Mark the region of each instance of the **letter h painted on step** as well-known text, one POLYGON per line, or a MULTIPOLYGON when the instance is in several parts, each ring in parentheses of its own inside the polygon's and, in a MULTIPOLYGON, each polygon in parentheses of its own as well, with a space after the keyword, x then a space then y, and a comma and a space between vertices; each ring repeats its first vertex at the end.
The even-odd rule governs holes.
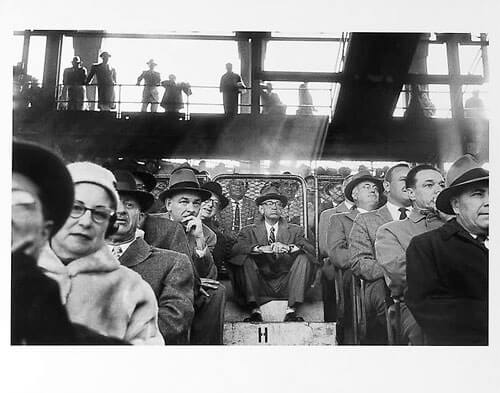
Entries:
POLYGON ((258 330, 258 342, 261 343, 262 341, 262 337, 264 337, 264 343, 267 343, 268 341, 268 329, 266 326, 262 332, 262 327, 259 327, 258 330))

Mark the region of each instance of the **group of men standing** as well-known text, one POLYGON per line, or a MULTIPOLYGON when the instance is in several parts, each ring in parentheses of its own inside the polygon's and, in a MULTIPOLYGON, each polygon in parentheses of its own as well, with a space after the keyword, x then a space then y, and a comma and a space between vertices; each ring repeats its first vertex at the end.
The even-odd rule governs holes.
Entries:
POLYGON ((387 344, 387 314, 395 302, 399 302, 401 313, 400 321, 389 320, 389 325, 400 323, 404 343, 415 345, 486 345, 488 341, 488 289, 489 175, 470 154, 457 159, 448 172, 446 186, 442 173, 434 166, 422 164, 411 168, 406 164, 399 164, 389 169, 383 182, 367 173, 361 172, 351 177, 344 186, 345 205, 324 211, 320 218, 320 228, 327 226, 326 237, 320 238, 320 249, 327 258, 323 269, 333 277, 336 269, 343 277, 343 292, 346 310, 339 326, 339 340, 346 342, 348 334, 352 334, 352 279, 361 279, 365 319, 361 320, 364 334, 361 338, 364 344, 387 344), (387 202, 380 206, 382 192, 387 196, 387 202))

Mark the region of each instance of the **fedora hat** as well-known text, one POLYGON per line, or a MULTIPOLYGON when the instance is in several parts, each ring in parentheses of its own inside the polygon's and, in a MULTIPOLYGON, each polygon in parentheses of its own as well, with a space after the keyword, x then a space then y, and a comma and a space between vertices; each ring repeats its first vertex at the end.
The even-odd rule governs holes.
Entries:
POLYGON ((489 181, 489 171, 482 168, 474 157, 469 154, 467 154, 457 159, 452 165, 449 170, 446 177, 446 188, 443 189, 436 199, 436 208, 441 211, 447 214, 455 214, 452 208, 450 201, 452 197, 460 192, 463 186, 482 181, 489 181))
POLYGON ((53 221, 53 225, 51 236, 57 232, 67 220, 74 202, 74 187, 72 178, 70 173, 61 159, 50 151, 35 144, 26 142, 13 141, 13 154, 12 171, 24 175, 39 187, 40 191, 40 198, 47 216, 45 218, 53 221))
POLYGON ((365 171, 363 170, 352 176, 352 177, 348 182, 345 187, 344 193, 347 200, 353 203, 352 194, 354 187, 363 181, 371 181, 376 185, 379 190, 380 197, 383 193, 383 182, 379 179, 371 175, 370 171, 365 171))
MULTIPOLYGON (((145 191, 150 192, 156 187, 157 182, 155 177, 151 173, 143 171, 134 171, 133 170, 132 175, 140 180, 144 183, 144 187, 143 185, 145 191)), ((138 187, 137 187, 139 191, 142 188, 138 187)))
POLYGON ((105 57, 103 56, 111 57, 111 54, 109 52, 105 51, 103 51, 100 55, 101 58, 105 57))
POLYGON ((150 65, 155 65, 156 67, 157 63, 153 60, 155 59, 151 59, 145 64, 150 65))
POLYGON ((75 62, 79 64, 81 63, 81 60, 79 56, 74 56, 72 60, 72 62, 75 62))
POLYGON ((154 196, 146 191, 138 190, 136 184, 135 180, 131 172, 124 170, 114 170, 113 173, 116 179, 116 188, 119 194, 129 195, 135 198, 139 203, 142 211, 146 211, 153 205, 154 201, 154 196))
POLYGON ((279 189, 276 183, 272 183, 267 185, 266 185, 261 189, 260 196, 256 198, 255 202, 258 206, 260 205, 267 200, 274 199, 279 200, 282 202, 283 206, 287 206, 288 200, 284 195, 280 194, 279 189))
POLYGON ((167 198, 169 198, 178 193, 183 192, 191 192, 196 194, 200 196, 203 202, 211 197, 211 192, 207 190, 201 188, 193 170, 193 169, 186 167, 181 167, 183 168, 178 168, 172 172, 169 183, 169 188, 161 193, 158 198, 163 201, 167 198))
POLYGON ((223 195, 221 186, 219 183, 212 181, 208 181, 210 182, 206 182, 200 187, 203 189, 210 191, 210 192, 218 197, 220 201, 220 210, 224 209, 229 203, 229 200, 223 195))

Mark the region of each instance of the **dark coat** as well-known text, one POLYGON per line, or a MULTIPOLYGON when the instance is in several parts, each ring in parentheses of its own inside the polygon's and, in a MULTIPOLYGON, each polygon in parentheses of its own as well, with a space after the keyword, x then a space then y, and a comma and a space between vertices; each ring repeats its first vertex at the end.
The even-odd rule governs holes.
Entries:
POLYGON ((345 213, 339 213, 335 214, 330 217, 330 222, 327 233, 327 250, 330 261, 337 267, 343 269, 347 269, 350 265, 349 240, 349 236, 355 219, 359 212, 356 210, 345 213))
MULTIPOLYGON (((264 221, 262 218, 257 223, 247 226, 241 230, 238 236, 237 242, 232 249, 230 263, 239 266, 243 265, 245 260, 255 246, 262 246, 268 244, 268 237, 264 221)), ((280 218, 276 241, 286 244, 294 244, 300 248, 300 253, 305 253, 312 263, 314 260, 315 250, 313 245, 309 241, 305 239, 303 228, 297 225, 288 223, 284 220, 280 218)), ((297 253, 291 254, 283 254, 268 264, 263 264, 261 267, 266 270, 266 265, 273 266, 273 272, 269 271, 270 274, 289 270, 297 253)), ((261 255, 260 257, 274 258, 271 255, 261 255)))
POLYGON ((414 237, 407 248, 407 277, 408 287, 406 301, 418 324, 422 327, 429 344, 440 345, 488 345, 488 249, 467 232, 453 219, 437 229, 414 237))
POLYGON ((188 343, 189 330, 194 314, 193 301, 193 293, 194 277, 192 265, 187 256, 173 251, 156 248, 149 245, 142 238, 137 238, 126 250, 119 259, 121 264, 140 274, 143 279, 151 285, 158 301, 158 322, 160 331, 165 339, 166 344, 184 344, 188 343))

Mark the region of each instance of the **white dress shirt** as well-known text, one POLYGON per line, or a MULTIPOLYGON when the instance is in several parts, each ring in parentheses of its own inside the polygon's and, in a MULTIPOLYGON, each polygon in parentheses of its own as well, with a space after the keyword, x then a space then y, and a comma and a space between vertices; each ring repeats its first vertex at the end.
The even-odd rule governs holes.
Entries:
POLYGON ((278 230, 278 226, 279 222, 277 222, 273 225, 271 225, 266 222, 265 221, 265 225, 267 233, 267 239, 269 239, 270 235, 270 230, 272 226, 274 228, 274 232, 275 238, 277 241, 278 230))
MULTIPOLYGON (((401 208, 387 201, 386 205, 394 221, 395 220, 399 220, 400 214, 401 216, 401 211, 398 210, 401 208)), ((408 217, 412 209, 410 207, 406 207, 407 211, 406 213, 408 217)))

